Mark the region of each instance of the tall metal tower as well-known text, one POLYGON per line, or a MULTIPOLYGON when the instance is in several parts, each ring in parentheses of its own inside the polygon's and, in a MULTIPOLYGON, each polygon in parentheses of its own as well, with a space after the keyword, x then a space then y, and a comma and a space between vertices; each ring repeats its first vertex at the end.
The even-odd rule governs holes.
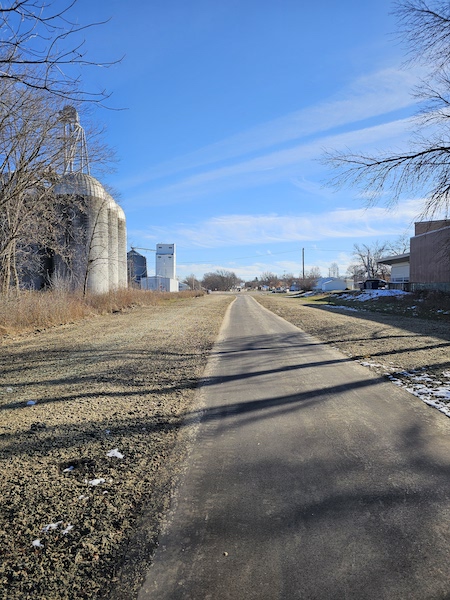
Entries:
POLYGON ((80 125, 78 112, 73 106, 67 105, 60 111, 60 119, 63 124, 64 131, 63 136, 64 158, 64 174, 73 173, 83 173, 90 174, 89 159, 84 129, 80 125))

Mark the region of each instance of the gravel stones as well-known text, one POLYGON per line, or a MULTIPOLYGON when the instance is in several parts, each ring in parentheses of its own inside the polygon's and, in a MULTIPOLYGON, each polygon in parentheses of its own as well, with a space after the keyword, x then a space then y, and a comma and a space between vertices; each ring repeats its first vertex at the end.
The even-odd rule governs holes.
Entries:
POLYGON ((190 426, 183 423, 191 410, 197 386, 227 307, 234 297, 214 294, 198 298, 173 300, 162 306, 139 308, 128 313, 103 316, 29 335, 3 338, 0 348, 0 485, 2 504, 0 515, 0 597, 6 599, 55 599, 110 598, 113 589, 118 598, 133 598, 156 544, 162 514, 167 508, 188 447, 190 426), (134 551, 135 561, 128 559, 134 551))

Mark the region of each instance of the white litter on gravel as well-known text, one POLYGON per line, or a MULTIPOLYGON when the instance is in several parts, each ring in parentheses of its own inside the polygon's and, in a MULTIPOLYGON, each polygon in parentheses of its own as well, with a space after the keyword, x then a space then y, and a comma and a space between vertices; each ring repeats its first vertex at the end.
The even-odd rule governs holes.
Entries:
POLYGON ((33 539, 32 545, 35 547, 44 547, 43 544, 42 544, 40 539, 35 539, 34 541, 33 539))
POLYGON ((36 404, 36 402, 32 400, 28 401, 26 404, 27 406, 31 406, 36 404))

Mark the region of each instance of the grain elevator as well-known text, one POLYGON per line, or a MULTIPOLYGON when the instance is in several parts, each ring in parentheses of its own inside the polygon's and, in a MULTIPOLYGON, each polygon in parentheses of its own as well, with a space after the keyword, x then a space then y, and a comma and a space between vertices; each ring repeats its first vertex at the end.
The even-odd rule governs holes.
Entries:
POLYGON ((175 244, 165 244, 161 243, 156 245, 155 262, 155 275, 150 277, 141 278, 141 288, 154 291, 179 292, 179 283, 176 277, 176 248, 175 244))

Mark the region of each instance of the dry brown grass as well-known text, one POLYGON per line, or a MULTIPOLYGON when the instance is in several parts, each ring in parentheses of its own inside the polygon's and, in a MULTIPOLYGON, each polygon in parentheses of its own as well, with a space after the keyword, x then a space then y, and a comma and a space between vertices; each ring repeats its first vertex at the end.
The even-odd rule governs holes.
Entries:
POLYGON ((104 294, 90 295, 84 297, 80 294, 59 290, 39 291, 26 291, 19 294, 12 294, 0 296, 0 335, 14 334, 47 328, 77 321, 98 314, 117 312, 139 306, 148 306, 161 304, 187 298, 203 295, 203 292, 184 291, 177 294, 146 291, 137 289, 125 288, 104 294))

